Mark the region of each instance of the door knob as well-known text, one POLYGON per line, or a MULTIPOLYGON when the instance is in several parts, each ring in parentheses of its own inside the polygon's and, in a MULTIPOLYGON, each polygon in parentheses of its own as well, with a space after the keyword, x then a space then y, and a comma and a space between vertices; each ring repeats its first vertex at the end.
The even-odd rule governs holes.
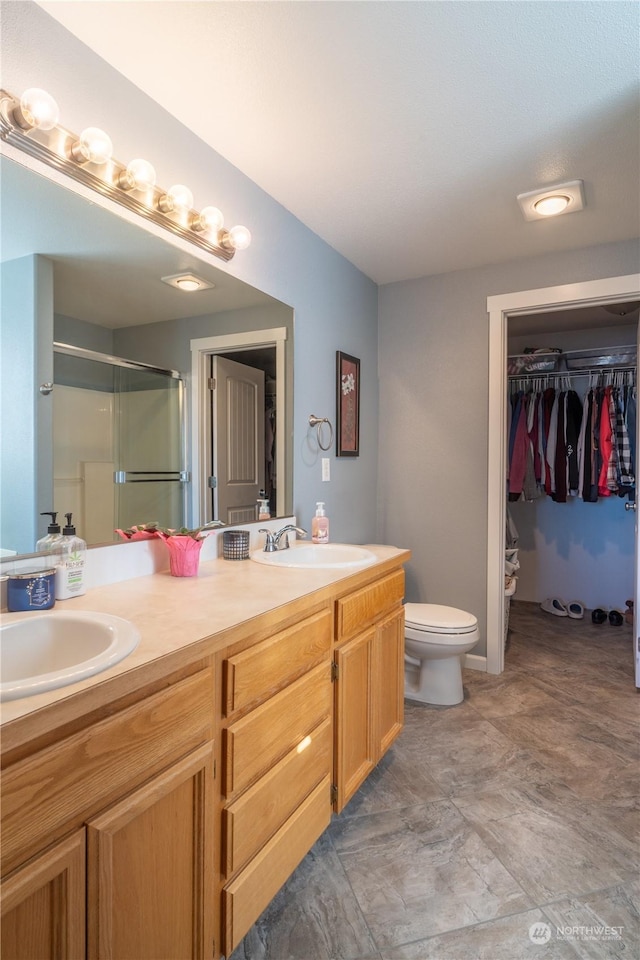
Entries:
POLYGON ((625 504, 625 510, 628 511, 632 511, 636 512, 637 506, 636 502, 628 502, 626 503, 625 504))

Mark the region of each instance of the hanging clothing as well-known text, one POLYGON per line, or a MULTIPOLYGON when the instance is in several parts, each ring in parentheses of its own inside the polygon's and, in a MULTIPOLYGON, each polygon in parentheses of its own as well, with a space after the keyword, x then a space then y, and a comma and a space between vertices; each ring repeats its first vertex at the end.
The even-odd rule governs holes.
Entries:
POLYGON ((527 405, 524 393, 518 399, 516 410, 514 413, 515 429, 512 425, 513 444, 509 475, 509 500, 519 500, 523 492, 527 462, 527 449, 529 440, 527 430, 527 405))
POLYGON ((590 386, 582 400, 575 389, 538 388, 527 391, 521 388, 512 394, 508 406, 509 445, 507 471, 509 500, 533 500, 545 493, 560 504, 577 495, 586 502, 596 502, 601 497, 617 496, 635 498, 635 434, 637 414, 637 389, 629 383, 624 385, 590 386))
POLYGON ((569 390, 566 395, 566 442, 568 467, 567 474, 567 482, 568 492, 572 495, 576 495, 579 487, 579 475, 578 444, 582 422, 582 404, 576 390, 569 390))

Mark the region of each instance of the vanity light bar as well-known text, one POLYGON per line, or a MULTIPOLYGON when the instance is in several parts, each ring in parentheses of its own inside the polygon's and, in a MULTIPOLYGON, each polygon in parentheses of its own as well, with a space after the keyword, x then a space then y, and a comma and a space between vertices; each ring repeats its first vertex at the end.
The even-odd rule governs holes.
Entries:
POLYGON ((132 160, 126 165, 112 158, 109 136, 96 128, 86 128, 79 137, 57 123, 58 110, 54 100, 44 91, 31 89, 19 99, 0 89, 0 139, 154 223, 225 261, 230 261, 237 249, 246 249, 252 239, 249 231, 244 225, 223 229, 223 218, 219 209, 209 206, 199 212, 191 208, 193 197, 186 187, 178 185, 166 190, 156 185, 154 168, 146 160, 132 160))

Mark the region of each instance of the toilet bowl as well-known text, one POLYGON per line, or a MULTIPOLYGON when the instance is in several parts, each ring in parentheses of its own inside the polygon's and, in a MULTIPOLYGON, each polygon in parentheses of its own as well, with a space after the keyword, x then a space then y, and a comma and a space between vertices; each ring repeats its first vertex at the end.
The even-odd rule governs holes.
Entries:
POLYGON ((461 657, 473 648, 479 639, 477 619, 471 614, 455 608, 434 604, 406 603, 405 608, 405 699, 437 705, 455 705, 463 700, 461 657))

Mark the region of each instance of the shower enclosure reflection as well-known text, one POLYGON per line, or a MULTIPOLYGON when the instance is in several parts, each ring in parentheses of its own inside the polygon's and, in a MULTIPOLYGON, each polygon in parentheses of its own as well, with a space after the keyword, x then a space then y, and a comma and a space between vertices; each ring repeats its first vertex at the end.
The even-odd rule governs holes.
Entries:
POLYGON ((184 383, 178 372, 160 369, 63 344, 54 343, 53 434, 53 510, 61 514, 72 511, 78 534, 89 543, 111 542, 118 539, 116 529, 125 529, 137 523, 156 521, 164 526, 181 527, 186 523, 186 488, 184 410, 184 383))

